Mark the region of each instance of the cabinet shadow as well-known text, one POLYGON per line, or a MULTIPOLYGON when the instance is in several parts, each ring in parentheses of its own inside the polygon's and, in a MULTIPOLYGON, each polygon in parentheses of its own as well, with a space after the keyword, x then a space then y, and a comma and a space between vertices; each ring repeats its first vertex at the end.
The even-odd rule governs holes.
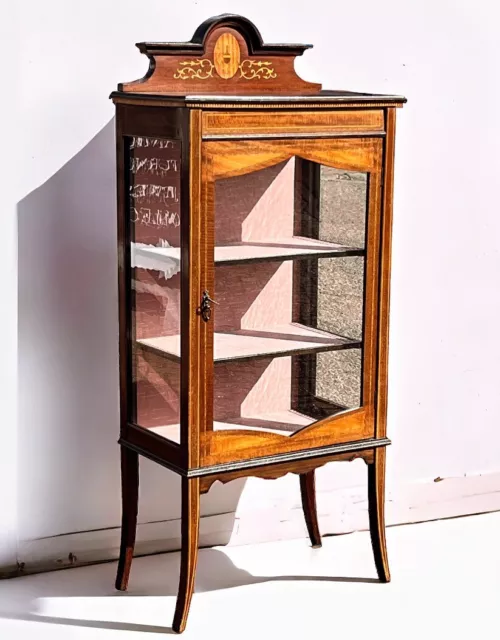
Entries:
MULTIPOLYGON (((173 611, 179 576, 179 553, 169 553, 160 555, 137 558, 133 562, 129 590, 125 593, 116 592, 112 587, 116 566, 115 562, 29 577, 29 588, 23 588, 23 579, 16 579, 0 611, 0 618, 33 621, 42 623, 105 629, 130 630, 157 633, 172 633, 171 628, 141 622, 151 611, 151 607, 144 607, 144 599, 162 598, 154 605, 167 622, 173 611), (78 615, 79 606, 86 615, 92 615, 93 605, 100 618, 108 609, 110 618, 128 618, 128 621, 112 619, 108 620, 52 615, 44 615, 44 609, 51 613, 71 611, 78 615), (108 607, 102 598, 113 598, 108 607), (169 603, 164 602, 163 597, 171 598, 169 603)), ((321 575, 300 575, 260 576, 236 566, 222 550, 212 549, 200 549, 193 605, 196 606, 196 594, 248 585, 272 582, 295 581, 348 582, 355 583, 378 583, 378 579, 359 577, 333 577, 321 575)), ((310 544, 304 539, 304 545, 310 544)))
MULTIPOLYGON (((18 203, 18 283, 19 353, 18 360, 20 477, 19 482, 19 528, 21 540, 30 541, 67 534, 117 527, 121 520, 119 446, 118 303, 117 284, 115 124, 113 118, 74 156, 43 184, 18 203)), ((141 457, 139 522, 153 523, 180 518, 180 478, 141 457)), ((235 511, 244 484, 239 481, 203 497, 202 515, 230 514, 235 511)), ((229 531, 220 534, 214 543, 225 544, 231 535, 229 531)), ((21 548, 20 560, 29 571, 29 558, 24 558, 21 548)))

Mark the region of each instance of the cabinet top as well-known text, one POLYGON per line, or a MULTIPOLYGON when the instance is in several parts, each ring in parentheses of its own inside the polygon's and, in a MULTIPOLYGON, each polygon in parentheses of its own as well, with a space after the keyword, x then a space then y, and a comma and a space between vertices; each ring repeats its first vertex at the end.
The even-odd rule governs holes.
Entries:
POLYGON ((264 44, 260 33, 253 23, 244 17, 230 14, 224 14, 205 21, 196 30, 191 41, 182 43, 137 43, 138 49, 149 57, 149 69, 144 77, 136 81, 118 84, 118 90, 110 95, 114 102, 149 102, 174 106, 201 106, 209 101, 212 106, 227 106, 228 102, 238 107, 249 106, 276 106, 279 102, 291 107, 295 103, 321 106, 358 103, 362 106, 371 103, 387 103, 396 106, 406 101, 403 97, 339 91, 321 91, 321 85, 302 80, 295 72, 294 59, 313 45, 293 44, 264 44))

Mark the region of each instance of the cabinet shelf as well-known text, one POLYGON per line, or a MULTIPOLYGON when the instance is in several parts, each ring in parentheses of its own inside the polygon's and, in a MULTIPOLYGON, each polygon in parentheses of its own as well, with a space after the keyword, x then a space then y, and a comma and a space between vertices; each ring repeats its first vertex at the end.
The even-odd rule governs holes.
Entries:
MULTIPOLYGON (((291 323, 283 326, 275 326, 267 330, 239 330, 232 332, 214 332, 214 362, 222 362, 320 352, 360 347, 362 342, 298 324, 291 323)), ((145 348, 175 360, 180 360, 180 335, 175 335, 137 340, 138 344, 145 348)))
MULTIPOLYGON (((311 257, 340 257, 364 255, 364 249, 298 236, 269 241, 251 242, 242 242, 218 246, 214 247, 214 259, 216 264, 225 265, 266 261, 279 261, 311 257)), ((166 271, 174 264, 180 265, 180 249, 176 247, 159 247, 135 244, 133 248, 134 259, 133 266, 141 268, 166 271)))
MULTIPOLYGON (((316 419, 293 410, 284 410, 279 412, 267 413, 263 413, 256 416, 248 417, 233 417, 223 421, 214 421, 213 426, 213 431, 236 430, 240 430, 272 433, 285 436, 290 436, 300 429, 314 423, 316 419)), ((153 427, 149 427, 148 431, 155 433, 160 436, 176 443, 180 445, 180 423, 153 427)))

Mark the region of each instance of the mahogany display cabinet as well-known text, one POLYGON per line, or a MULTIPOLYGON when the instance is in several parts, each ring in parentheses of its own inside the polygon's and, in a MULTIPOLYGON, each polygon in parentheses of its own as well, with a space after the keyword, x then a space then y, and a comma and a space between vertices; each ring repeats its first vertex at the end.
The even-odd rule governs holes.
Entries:
POLYGON ((138 455, 145 456, 182 476, 182 542, 180 583, 173 629, 180 633, 185 626, 194 584, 197 553, 201 495, 215 483, 248 476, 275 478, 290 472, 298 474, 305 518, 312 545, 321 546, 315 503, 315 469, 327 462, 363 458, 368 466, 369 521, 376 567, 381 582, 390 580, 384 530, 387 376, 390 254, 396 108, 405 103, 404 97, 325 90, 296 76, 293 62, 309 45, 265 44, 250 20, 226 14, 202 23, 188 43, 141 43, 137 47, 148 56, 151 66, 143 79, 121 85, 111 96, 116 106, 117 147, 122 489, 123 497, 122 543, 116 587, 123 591, 127 586, 134 548, 138 497, 138 455))

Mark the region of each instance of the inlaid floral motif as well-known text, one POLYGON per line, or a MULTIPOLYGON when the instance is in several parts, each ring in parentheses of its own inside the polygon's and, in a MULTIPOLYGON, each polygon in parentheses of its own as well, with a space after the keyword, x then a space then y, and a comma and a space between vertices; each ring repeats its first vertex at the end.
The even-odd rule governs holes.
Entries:
POLYGON ((277 74, 272 66, 271 61, 262 61, 244 60, 240 65, 240 77, 250 80, 258 78, 266 80, 276 78, 277 74))
POLYGON ((179 63, 179 67, 175 73, 173 78, 182 80, 195 79, 204 80, 213 77, 213 73, 215 68, 214 64, 208 59, 198 59, 190 61, 184 61, 179 63))
MULTIPOLYGON (((179 67, 174 74, 174 79, 189 80, 204 80, 215 77, 218 73, 216 67, 212 61, 208 59, 195 59, 197 60, 183 61, 179 63, 179 67)), ((247 59, 242 61, 237 68, 240 72, 239 77, 249 80, 258 79, 268 80, 276 78, 277 74, 270 61, 254 60, 247 59)), ((229 79, 233 75, 225 74, 225 79, 229 79)))

